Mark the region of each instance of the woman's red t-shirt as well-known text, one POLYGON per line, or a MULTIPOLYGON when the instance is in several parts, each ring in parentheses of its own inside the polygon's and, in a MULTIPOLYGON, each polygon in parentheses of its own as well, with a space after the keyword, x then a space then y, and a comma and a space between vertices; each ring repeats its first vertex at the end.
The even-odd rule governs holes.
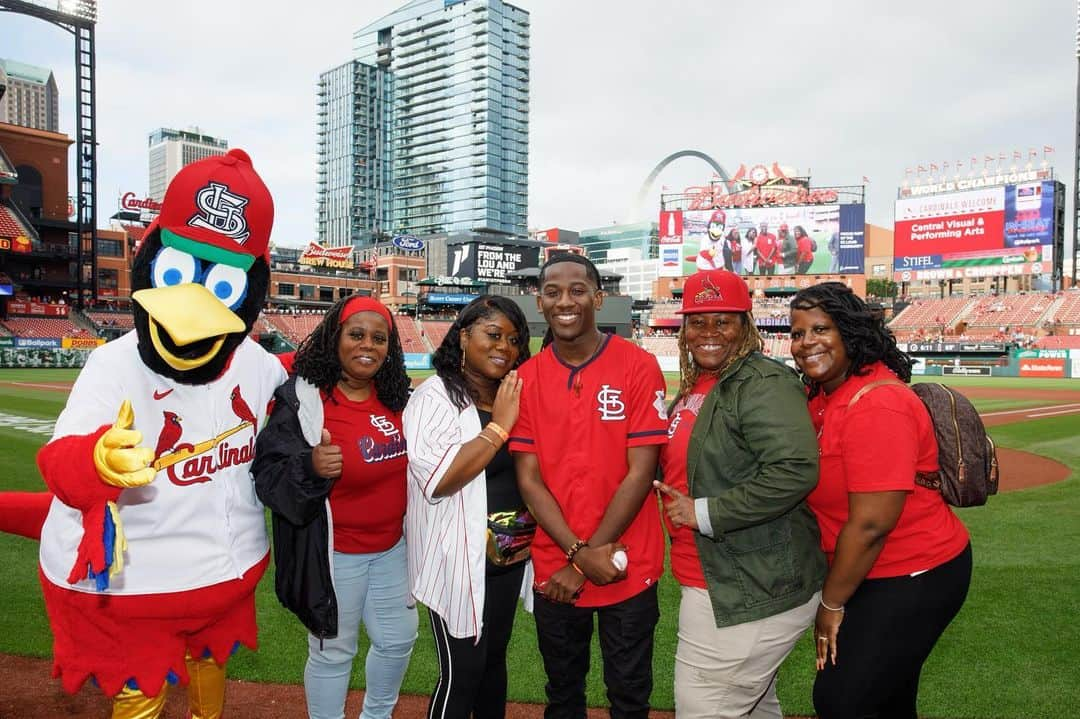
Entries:
MULTIPOLYGON (((671 410, 668 433, 668 443, 662 447, 659 462, 664 482, 680 492, 688 493, 687 462, 688 445, 695 421, 706 397, 717 381, 715 375, 701 375, 688 395, 679 400, 671 410)), ((671 523, 665 511, 663 518, 670 537, 670 552, 672 573, 681 585, 705 589, 707 587, 695 541, 696 530, 685 526, 676 529, 671 523)))
POLYGON ((330 495, 335 551, 360 554, 384 551, 393 547, 401 539, 406 505, 406 445, 401 422, 401 413, 389 410, 378 399, 374 390, 367 400, 357 402, 349 399, 335 386, 332 396, 324 401, 324 425, 331 435, 331 442, 342 449, 343 467, 341 476, 332 488, 330 495))
POLYGON ((928 410, 909 387, 894 384, 878 386, 864 394, 853 407, 847 406, 856 392, 870 382, 888 379, 900 382, 883 363, 874 363, 867 375, 850 377, 830 395, 822 393, 810 400, 809 408, 818 437, 820 457, 820 480, 807 499, 820 524, 822 547, 832 563, 838 535, 848 519, 848 494, 856 492, 907 491, 904 508, 867 578, 895 577, 926 571, 957 557, 969 541, 967 530, 937 492, 915 484, 915 472, 938 470, 936 439, 928 410))

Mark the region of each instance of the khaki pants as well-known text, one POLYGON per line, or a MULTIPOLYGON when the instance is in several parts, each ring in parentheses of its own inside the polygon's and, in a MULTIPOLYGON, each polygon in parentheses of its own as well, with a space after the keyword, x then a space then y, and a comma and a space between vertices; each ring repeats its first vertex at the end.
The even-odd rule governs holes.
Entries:
POLYGON ((678 637, 674 677, 676 715, 678 719, 783 719, 775 688, 777 670, 798 639, 813 621, 820 597, 819 592, 803 605, 770 617, 723 628, 717 628, 707 590, 683 586, 680 607, 678 637))

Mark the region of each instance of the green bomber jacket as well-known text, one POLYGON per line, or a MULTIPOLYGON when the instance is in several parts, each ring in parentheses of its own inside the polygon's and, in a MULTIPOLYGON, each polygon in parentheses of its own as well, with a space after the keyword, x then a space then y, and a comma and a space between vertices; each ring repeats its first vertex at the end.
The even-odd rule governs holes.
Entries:
POLYGON ((805 391, 794 370, 755 351, 726 369, 704 400, 691 433, 687 453, 687 478, 691 497, 706 498, 713 536, 694 534, 718 628, 768 617, 804 604, 821 588, 827 567, 816 519, 804 500, 818 482, 818 446, 807 408, 805 391))

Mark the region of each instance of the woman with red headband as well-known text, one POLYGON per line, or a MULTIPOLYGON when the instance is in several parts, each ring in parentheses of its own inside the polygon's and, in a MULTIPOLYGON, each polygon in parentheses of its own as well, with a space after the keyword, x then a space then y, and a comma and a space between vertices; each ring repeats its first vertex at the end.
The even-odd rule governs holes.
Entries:
POLYGON ((400 418, 410 391, 398 332, 388 308, 372 298, 355 296, 338 301, 296 352, 292 377, 278 389, 269 423, 259 436, 253 470, 257 495, 272 511, 277 598, 309 628, 305 686, 308 713, 311 718, 342 717, 361 621, 371 642, 365 665, 366 689, 362 717, 374 719, 390 718, 417 634, 417 614, 410 600, 403 523, 406 505, 406 445, 400 418))

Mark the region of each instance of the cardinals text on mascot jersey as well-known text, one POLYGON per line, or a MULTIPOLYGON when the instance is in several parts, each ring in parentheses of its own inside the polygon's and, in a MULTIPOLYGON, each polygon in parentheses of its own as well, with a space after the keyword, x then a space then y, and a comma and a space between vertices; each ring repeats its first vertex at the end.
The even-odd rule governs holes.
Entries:
MULTIPOLYGON (((92 352, 71 393, 82 401, 69 404, 57 420, 54 438, 89 434, 114 421, 118 397, 132 397, 136 427, 147 446, 155 447, 157 475, 149 486, 124 490, 117 504, 128 546, 125 570, 114 577, 106 592, 113 594, 148 594, 191 590, 239 578, 266 555, 268 548, 263 509, 254 492, 249 469, 255 434, 265 421, 268 404, 285 375, 280 363, 248 338, 236 350, 222 376, 204 385, 185 385, 150 371, 138 356, 135 331, 92 352)), ((97 592, 91 580, 69 585, 67 581, 83 531, 81 512, 54 500, 42 532, 41 569, 48 580, 59 586, 89 592, 97 592)))

